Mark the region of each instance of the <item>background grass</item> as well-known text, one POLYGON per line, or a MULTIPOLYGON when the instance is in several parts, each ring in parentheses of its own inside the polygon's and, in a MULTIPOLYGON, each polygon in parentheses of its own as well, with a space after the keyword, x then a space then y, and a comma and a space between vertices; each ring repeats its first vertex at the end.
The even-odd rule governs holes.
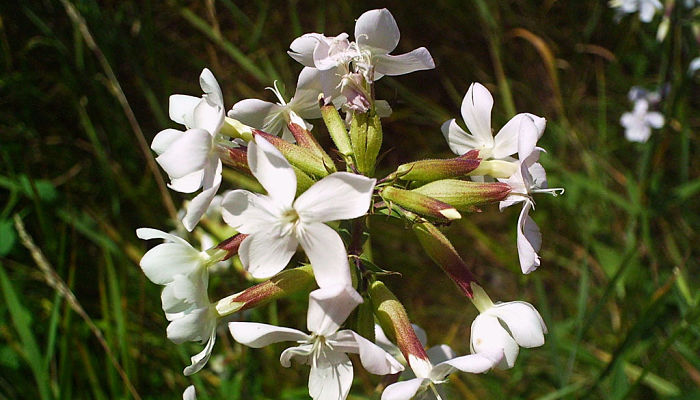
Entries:
MULTIPOLYGON (((262 89, 277 78, 291 88, 301 67, 284 53, 291 41, 304 32, 352 33, 355 18, 368 8, 389 7, 402 32, 401 52, 425 45, 435 58, 437 69, 379 81, 377 97, 389 100, 395 112, 385 123, 385 158, 379 172, 388 172, 401 162, 450 154, 438 127, 443 121, 459 115, 460 100, 472 80, 486 84, 495 96, 494 126, 501 126, 513 113, 525 111, 546 117, 549 125, 541 142, 550 185, 566 187, 563 198, 540 197, 534 217, 544 234, 541 269, 524 277, 518 267, 514 233, 518 210, 499 212, 492 207, 452 225, 445 231, 462 255, 468 259, 494 299, 530 301, 540 310, 550 330, 545 347, 522 351, 515 369, 476 376, 452 375, 449 398, 605 399, 700 398, 699 191, 698 135, 700 100, 698 82, 685 73, 689 60, 699 55, 684 13, 676 9, 668 37, 662 44, 653 39, 658 19, 646 26, 631 15, 614 24, 612 12, 603 1, 433 0, 427 8, 424 2, 215 0, 184 2, 39 0, 0 3, 0 345, 0 399, 115 399, 131 397, 129 382, 142 398, 177 398, 190 382, 180 372, 199 345, 174 345, 165 338, 166 321, 160 310, 159 287, 147 281, 136 264, 146 248, 133 234, 137 227, 173 228, 168 221, 184 197, 161 191, 162 173, 153 174, 151 155, 144 147, 160 129, 175 125, 167 119, 167 97, 174 93, 198 94, 197 77, 203 66, 212 69, 222 86, 227 107, 246 97, 272 98, 262 89), (668 124, 643 145, 625 141, 618 120, 631 106, 625 96, 632 85, 669 89, 661 107, 668 124), (19 215, 45 258, 21 245, 12 216, 19 215)), ((420 250, 408 229, 378 217, 372 221, 375 263, 404 275, 385 280, 406 305, 415 322, 427 329, 431 344, 447 343, 461 353, 468 352, 469 325, 477 313, 420 250)), ((191 378, 203 399, 306 399, 306 368, 282 369, 277 361, 282 346, 253 350, 235 344, 222 331, 208 368, 191 378)), ((304 296, 253 310, 245 319, 302 327, 305 316, 304 296)), ((377 378, 358 372, 351 398, 377 398, 377 378)), ((215 280, 213 290, 221 296, 241 289, 246 283, 233 271, 215 280)), ((329 142, 319 125, 316 131, 323 143, 329 142)))

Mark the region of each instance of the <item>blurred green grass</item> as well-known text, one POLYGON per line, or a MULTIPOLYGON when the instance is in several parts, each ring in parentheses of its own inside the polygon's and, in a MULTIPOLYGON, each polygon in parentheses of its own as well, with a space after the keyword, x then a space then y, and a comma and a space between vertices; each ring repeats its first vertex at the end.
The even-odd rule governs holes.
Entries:
MULTIPOLYGON (((542 268, 526 277, 518 269, 514 232, 517 211, 490 208, 452 225, 445 231, 496 299, 530 301, 541 311, 550 329, 545 347, 522 351, 515 369, 480 376, 454 375, 449 389, 453 398, 575 399, 582 398, 700 398, 699 256, 700 186, 697 131, 700 126, 698 81, 688 77, 683 67, 695 56, 686 26, 674 25, 664 44, 654 41, 654 28, 628 16, 617 25, 604 2, 436 0, 427 9, 418 2, 213 1, 72 1, 95 40, 93 49, 60 0, 0 3, 0 291, 0 399, 129 398, 129 389, 84 318, 53 288, 18 238, 11 219, 18 214, 39 247, 98 328, 115 359, 142 398, 177 398, 190 381, 180 374, 197 345, 176 346, 165 339, 165 319, 160 310, 158 287, 147 281, 136 264, 145 247, 133 234, 137 227, 171 228, 166 222, 171 214, 137 138, 141 130, 147 141, 168 125, 167 98, 172 93, 198 94, 197 77, 203 66, 211 68, 221 83, 227 106, 242 98, 267 96, 262 89, 276 79, 292 86, 300 67, 284 53, 290 42, 304 32, 351 33, 355 19, 366 9, 388 7, 401 28, 400 51, 426 45, 436 60, 437 69, 379 81, 377 97, 389 100, 395 112, 385 123, 384 173, 404 161, 450 154, 439 129, 441 122, 459 115, 459 103, 470 82, 481 81, 495 94, 494 126, 499 126, 518 110, 545 116, 549 124, 541 143, 550 152, 542 157, 552 186, 565 186, 567 194, 557 199, 540 198, 534 217, 543 232, 542 268), (625 141, 618 117, 631 107, 625 95, 633 84, 653 88, 670 83, 670 92, 662 107, 668 124, 644 145, 625 141), (120 102, 121 90, 129 108, 120 102)), ((412 241, 411 231, 378 217, 372 220, 375 263, 404 274, 386 281, 406 305, 415 322, 427 329, 431 344, 447 343, 461 353, 467 353, 469 326, 476 312, 412 241)), ((223 355, 192 379, 203 399, 306 399, 306 369, 279 367, 280 346, 255 351, 238 345, 221 333, 214 353, 223 355)), ((302 298, 254 310, 246 319, 303 327, 305 305, 302 298)), ((378 379, 359 372, 352 398, 379 398, 372 390, 378 379)), ((223 294, 240 290, 244 281, 230 273, 216 282, 215 292, 223 294)), ((170 192, 176 208, 184 198, 170 192)))

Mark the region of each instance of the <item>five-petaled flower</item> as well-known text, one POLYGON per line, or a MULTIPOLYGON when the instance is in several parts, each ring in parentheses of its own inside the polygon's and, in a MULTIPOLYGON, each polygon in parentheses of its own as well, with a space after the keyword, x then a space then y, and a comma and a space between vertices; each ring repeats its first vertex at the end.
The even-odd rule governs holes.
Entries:
POLYGON ((644 98, 640 98, 634 101, 634 108, 632 112, 627 112, 623 114, 620 120, 621 125, 625 128, 625 136, 627 140, 635 142, 646 142, 649 138, 651 134, 651 128, 660 129, 664 124, 664 118, 661 113, 653 111, 649 111, 649 102, 644 98))

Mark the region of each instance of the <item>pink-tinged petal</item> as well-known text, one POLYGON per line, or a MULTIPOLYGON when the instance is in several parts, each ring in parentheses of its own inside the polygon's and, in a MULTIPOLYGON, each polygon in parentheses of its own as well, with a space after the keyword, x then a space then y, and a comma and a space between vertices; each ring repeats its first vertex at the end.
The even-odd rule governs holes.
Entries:
POLYGON ((164 243, 154 247, 144 254, 140 262, 140 266, 148 279, 157 284, 166 284, 172 281, 175 276, 181 274, 188 274, 200 267, 203 260, 199 252, 188 244, 176 243, 164 243))
POLYGON ((449 345, 442 344, 437 346, 432 347, 426 350, 428 356, 431 363, 438 364, 456 357, 456 354, 449 345))
POLYGON ((381 400, 410 400, 421 390, 422 386, 427 385, 429 380, 421 378, 415 378, 408 380, 394 383, 386 387, 381 397, 381 400))
POLYGON ((291 361, 293 360, 299 363, 308 364, 309 356, 313 350, 313 344, 301 344, 303 345, 288 348, 283 351, 280 357, 280 362, 283 367, 287 368, 291 366, 291 361))
POLYGON ((276 203, 281 206, 291 206, 295 195, 297 183, 294 171, 289 163, 280 152, 275 147, 260 136, 256 136, 254 142, 250 141, 247 153, 249 166, 252 173, 260 183, 266 190, 270 198, 276 203))
POLYGON ((271 134, 277 134, 277 132, 270 132, 265 129, 265 123, 272 116, 278 115, 281 111, 282 107, 277 104, 257 99, 245 99, 236 103, 228 113, 228 116, 241 122, 246 125, 263 130, 271 134))
POLYGON ((362 298, 351 285, 336 285, 322 288, 312 291, 309 296, 309 305, 307 315, 307 329, 311 332, 315 333, 319 335, 328 336, 336 332, 349 315, 357 306, 363 302, 362 298))
POLYGON ((646 115, 645 119, 645 122, 652 127, 657 129, 661 128, 664 124, 664 118, 662 114, 658 112, 650 112, 646 115))
POLYGON ((304 224, 303 229, 298 229, 297 238, 312 265, 315 279, 319 287, 339 285, 351 285, 351 280, 349 267, 346 250, 341 238, 336 231, 322 223, 304 224))
POLYGON ((351 335, 358 349, 352 352, 359 354, 362 365, 369 372, 378 375, 394 374, 403 371, 404 367, 388 353, 375 344, 355 332, 348 330, 338 332, 338 336, 351 335))
POLYGON ((199 353, 191 357, 191 365, 187 367, 183 371, 184 376, 189 376, 200 371, 207 363, 213 349, 214 345, 216 341, 216 331, 215 326, 210 337, 205 346, 203 350, 199 353))
POLYGON ((183 400, 197 400, 195 386, 191 385, 187 387, 183 393, 183 400))
POLYGON ((291 51, 287 53, 294 59, 306 67, 314 67, 313 53, 316 46, 319 42, 324 40, 324 35, 316 33, 308 33, 310 34, 305 34, 293 41, 290 45, 291 51))
POLYGON ((308 335, 298 330, 294 329, 266 324, 249 322, 230 322, 228 325, 232 337, 238 342, 247 346, 255 348, 260 348, 276 342, 291 341, 305 340, 310 339, 308 335))
POLYGON ((386 8, 371 10, 364 13, 357 19, 354 33, 356 42, 363 46, 369 46, 376 49, 381 50, 386 54, 394 50, 399 42, 400 34, 396 21, 390 12, 386 8))
POLYGON ((345 172, 336 172, 315 183, 294 202, 294 207, 301 219, 305 223, 352 219, 364 215, 369 208, 374 187, 376 180, 359 175, 345 172))
POLYGON ((476 138, 462 129, 457 123, 454 118, 442 124, 441 130, 451 150, 458 155, 462 155, 471 150, 481 148, 481 143, 476 138))
POLYGON ((537 310, 530 303, 516 301, 512 302, 497 304, 487 311, 488 313, 496 316, 504 322, 513 337, 518 344, 523 347, 529 348, 542 346, 545 341, 544 335, 547 331, 545 323, 537 310))
POLYGON ((191 232, 197 224, 201 218, 206 212, 217 193, 221 182, 221 178, 220 171, 221 165, 219 160, 219 172, 213 186, 203 191, 191 200, 187 208, 186 216, 181 220, 186 229, 191 232))
POLYGON ((239 255, 241 262, 246 270, 256 279, 264 279, 269 278, 284 269, 295 252, 298 246, 298 242, 292 235, 280 236, 278 227, 272 226, 257 232, 243 240, 239 249, 239 255))
POLYGON ((169 99, 169 116, 172 121, 186 126, 188 129, 192 127, 194 109, 201 100, 201 98, 187 95, 181 95, 177 94, 175 95, 171 95, 169 99))
POLYGON ((178 192, 183 193, 191 193, 195 192, 201 188, 203 179, 205 172, 203 169, 192 172, 180 178, 171 178, 171 180, 167 186, 171 189, 178 192))
POLYGON ((394 76, 406 74, 422 70, 434 69, 435 65, 432 57, 426 48, 420 47, 408 53, 397 55, 375 55, 373 58, 376 72, 385 75, 394 76))
POLYGON ((498 368, 505 369, 512 368, 519 352, 519 346, 506 330, 502 327, 498 320, 495 316, 479 314, 473 322, 471 326, 471 330, 470 345, 472 353, 476 354, 481 353, 488 353, 492 354, 501 351, 504 353, 504 357, 497 365, 498 368))
POLYGON ((440 381, 446 379, 448 375, 457 370, 470 373, 483 373, 492 369, 502 360, 504 355, 502 350, 485 353, 480 353, 463 356, 451 359, 436 365, 431 372, 431 380, 440 381))
POLYGON ((472 83, 463 99, 461 110, 462 115, 468 130, 480 144, 478 147, 492 148, 494 141, 491 129, 491 113, 493 106, 493 98, 489 91, 484 86, 479 83, 472 83))
POLYGON ((222 109, 224 108, 224 104, 222 92, 218 83, 212 72, 208 69, 204 68, 199 78, 200 86, 205 95, 203 96, 207 102, 213 106, 217 106, 222 109))
POLYGON ((347 356, 343 353, 331 352, 325 352, 325 357, 321 356, 313 362, 310 370, 308 387, 310 396, 315 400, 325 400, 346 399, 351 387, 353 378, 353 371, 352 364, 347 356))
POLYGON ((159 132, 154 138, 151 144, 151 149, 159 155, 166 151, 170 145, 174 142, 184 134, 184 132, 174 129, 166 129, 159 132))
POLYGON ((235 190, 226 193, 221 203, 223 220, 240 233, 251 234, 267 229, 280 220, 280 215, 281 211, 268 197, 243 190, 235 190))
POLYGON ((531 202, 525 202, 524 206, 520 214, 518 222, 517 241, 518 254, 522 271, 524 274, 528 274, 537 269, 540 265, 540 258, 537 253, 540 249, 541 245, 541 234, 539 229, 534 221, 528 214, 531 207, 531 202))
POLYGON ((156 158, 156 161, 171 178, 179 178, 204 168, 212 145, 212 139, 210 135, 206 130, 200 129, 190 129, 184 133, 181 137, 174 141, 166 151, 156 158))

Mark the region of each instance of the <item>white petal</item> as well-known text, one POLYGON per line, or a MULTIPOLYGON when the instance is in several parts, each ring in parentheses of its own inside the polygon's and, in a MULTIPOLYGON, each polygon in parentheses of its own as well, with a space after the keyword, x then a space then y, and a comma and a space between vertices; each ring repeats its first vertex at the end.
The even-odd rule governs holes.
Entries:
POLYGON ((199 353, 191 357, 191 365, 187 367, 182 371, 185 376, 189 376, 201 370, 205 365, 210 357, 212 351, 216 340, 216 329, 214 328, 209 339, 206 344, 203 350, 199 353))
POLYGON ((171 178, 171 182, 167 186, 171 189, 178 192, 183 193, 192 193, 198 191, 202 186, 202 182, 205 173, 204 169, 200 169, 184 176, 180 178, 171 178))
POLYGON ((491 128, 491 112, 493 105, 493 98, 488 90, 482 85, 478 83, 472 83, 463 99, 461 110, 462 116, 469 131, 475 138, 480 143, 480 147, 492 148, 494 140, 491 128))
POLYGON ((529 348, 542 346, 545 342, 544 335, 547 331, 545 323, 537 310, 529 303, 517 301, 497 304, 487 311, 490 314, 495 315, 505 323, 516 342, 523 347, 529 348))
POLYGON ((210 135, 206 130, 200 129, 190 129, 179 138, 172 143, 166 151, 156 158, 156 160, 167 174, 172 178, 180 178, 191 173, 204 168, 212 145, 212 139, 210 135))
POLYGON ((652 127, 657 129, 661 128, 664 124, 664 118, 662 114, 658 112, 649 112, 646 116, 645 121, 652 127))
POLYGON ((517 241, 518 252, 522 273, 527 274, 535 270, 540 264, 540 260, 537 253, 541 246, 541 234, 536 224, 528 214, 531 206, 530 202, 525 202, 524 206, 521 212, 518 220, 517 241))
POLYGON ((187 230, 191 232, 197 224, 201 218, 206 212, 217 193, 221 182, 221 163, 219 160, 218 172, 219 170, 214 186, 202 191, 202 192, 191 200, 188 206, 186 214, 182 221, 183 224, 187 230))
POLYGON ((191 247, 188 242, 180 237, 152 228, 137 228, 136 233, 137 237, 143 240, 162 239, 167 241, 172 242, 183 244, 191 247))
POLYGON ((169 99, 169 116, 172 121, 186 126, 188 129, 192 127, 194 109, 201 100, 201 98, 187 95, 181 95, 177 94, 175 95, 171 95, 169 99))
POLYGON ((626 139, 633 142, 638 142, 642 143, 646 142, 649 138, 651 134, 651 130, 649 126, 643 125, 635 126, 626 129, 625 134, 626 139))
POLYGON ((397 55, 377 55, 373 57, 373 63, 377 72, 384 75, 394 76, 406 74, 421 70, 426 70, 436 68, 432 57, 426 48, 420 47, 408 53, 397 55))
POLYGON ((356 42, 361 45, 369 46, 379 50, 383 50, 385 55, 395 49, 400 39, 400 33, 396 21, 390 12, 385 8, 381 9, 370 10, 364 13, 357 19, 354 33, 356 42))
POLYGON ((291 206, 295 195, 297 183, 294 171, 289 163, 279 151, 275 147, 260 136, 255 136, 255 142, 250 141, 247 153, 249 166, 252 173, 268 193, 269 197, 281 206, 291 206))
POLYGON ((465 131, 456 123, 455 119, 451 119, 442 124, 441 130, 451 150, 458 155, 462 155, 473 149, 479 149, 482 145, 475 137, 465 131))
POLYGON ((353 378, 353 370, 352 365, 348 357, 343 353, 331 352, 327 352, 326 357, 322 357, 316 360, 312 365, 310 370, 308 387, 310 396, 315 400, 339 400, 346 399, 351 387, 353 378))
POLYGON ((212 136, 216 135, 219 131, 224 122, 225 113, 223 107, 216 105, 212 105, 203 99, 195 108, 193 114, 193 128, 205 129, 212 136))
POLYGON ((164 243, 154 247, 144 254, 140 262, 140 266, 148 279, 157 284, 166 284, 172 281, 173 277, 179 274, 189 274, 201 266, 203 260, 199 252, 189 245, 185 245, 181 243, 164 243))
POLYGON ((525 114, 517 114, 503 126, 494 139, 494 144, 493 157, 499 159, 507 157, 514 154, 518 151, 518 140, 522 118, 526 118, 529 119, 529 116, 525 114))
POLYGON ((298 243, 293 235, 280 236, 278 227, 272 226, 255 233, 244 239, 239 248, 239 254, 241 262, 247 271, 256 279, 265 279, 270 277, 281 271, 289 262, 298 247, 298 243))
POLYGON ((200 86, 205 94, 205 98, 211 105, 221 107, 219 108, 224 108, 223 96, 219 85, 217 81, 212 72, 208 69, 204 68, 199 78, 200 86))
POLYGON ((196 391, 194 385, 191 385, 187 387, 183 393, 183 400, 197 400, 196 393, 196 391))
POLYGON ((154 138, 151 144, 151 149, 159 155, 166 151, 169 146, 181 136, 184 132, 174 129, 166 129, 159 132, 154 138))
POLYGON ((304 223, 317 222, 324 222, 357 218, 365 214, 369 207, 376 180, 359 175, 345 172, 336 172, 315 183, 294 202, 294 207, 304 223))
POLYGON ((501 325, 495 316, 479 314, 473 322, 471 326, 471 330, 470 345, 472 353, 494 353, 499 351, 503 351, 504 357, 497 366, 503 369, 512 368, 519 352, 519 347, 515 341, 505 329, 501 325))
POLYGON ((351 285, 351 280, 349 266, 346 250, 341 238, 333 229, 322 223, 314 223, 310 224, 304 224, 303 228, 297 230, 297 239, 304 250, 312 266, 316 282, 321 287, 337 285, 351 285))
POLYGON ((246 322, 230 322, 228 325, 231 334, 236 341, 247 346, 255 348, 260 348, 273 343, 288 341, 306 340, 310 337, 299 330, 260 323, 246 322))
POLYGON ((357 306, 363 302, 362 298, 352 286, 347 285, 337 285, 313 290, 309 296, 309 303, 307 317, 307 329, 319 335, 327 336, 335 333, 340 326, 357 306))
POLYGON ((367 371, 374 374, 379 375, 394 374, 403 371, 404 367, 388 353, 375 344, 355 332, 348 330, 340 332, 348 332, 353 336, 358 348, 357 354, 358 352, 362 364, 367 371))
POLYGON ((531 118, 524 117, 518 119, 517 132, 518 137, 517 141, 518 157, 521 162, 525 162, 525 159, 529 158, 536 150, 536 146, 539 136, 539 132, 534 122, 531 118))
POLYGON ((442 344, 437 346, 432 347, 426 350, 426 352, 431 363, 438 364, 456 357, 456 354, 449 345, 442 344))
MULTIPOLYGON (((245 99, 236 103, 228 113, 228 117, 238 120, 244 124, 258 129, 265 130, 265 123, 273 116, 278 115, 281 111, 282 107, 277 104, 257 99, 245 99)), ((273 132, 265 131, 274 135, 278 134, 278 132, 273 132)))
POLYGON ((291 361, 294 360, 297 362, 304 364, 307 364, 309 360, 309 356, 312 352, 313 348, 313 344, 301 344, 303 345, 288 348, 283 351, 280 357, 280 362, 283 367, 287 368, 291 366, 291 361))
POLYGON ((264 230, 274 224, 279 223, 281 210, 266 196, 253 193, 243 190, 235 190, 227 193, 224 197, 221 204, 223 220, 229 225, 241 233, 250 234, 264 230))
POLYGON ((384 118, 390 117, 393 111, 390 105, 387 101, 383 100, 375 100, 375 105, 374 103, 376 113, 379 117, 384 118))
MULTIPOLYGON (((170 321, 177 318, 181 318, 191 311, 198 309, 206 310, 209 306, 208 292, 208 270, 203 268, 186 275, 180 274, 174 276, 172 282, 166 284, 161 296, 163 310, 170 321)), ((198 314, 207 321, 208 314, 198 314)), ((196 329, 203 329, 203 325, 196 329)))
POLYGON ((455 370, 459 370, 463 372, 474 373, 484 373, 495 367, 503 359, 503 351, 499 350, 494 352, 473 354, 459 357, 443 362, 435 366, 431 372, 431 379, 437 381, 442 381, 455 370))
POLYGON ((166 330, 168 339, 178 344, 188 341, 200 341, 207 338, 215 327, 216 322, 213 318, 212 312, 209 306, 199 308, 195 308, 179 315, 174 319, 172 319, 166 330))
POLYGON ((423 385, 429 383, 428 379, 418 378, 408 380, 394 383, 385 388, 380 400, 410 400, 417 394, 423 385))
POLYGON ((305 119, 313 119, 321 117, 320 108, 318 102, 319 95, 322 91, 321 79, 319 70, 315 68, 305 67, 300 73, 297 83, 296 91, 293 98, 290 100, 289 105, 299 116, 305 119))
POLYGON ((290 45, 291 51, 287 53, 294 59, 307 67, 314 67, 313 53, 316 46, 324 37, 322 34, 314 33, 308 33, 310 34, 305 34, 293 41, 290 45))

